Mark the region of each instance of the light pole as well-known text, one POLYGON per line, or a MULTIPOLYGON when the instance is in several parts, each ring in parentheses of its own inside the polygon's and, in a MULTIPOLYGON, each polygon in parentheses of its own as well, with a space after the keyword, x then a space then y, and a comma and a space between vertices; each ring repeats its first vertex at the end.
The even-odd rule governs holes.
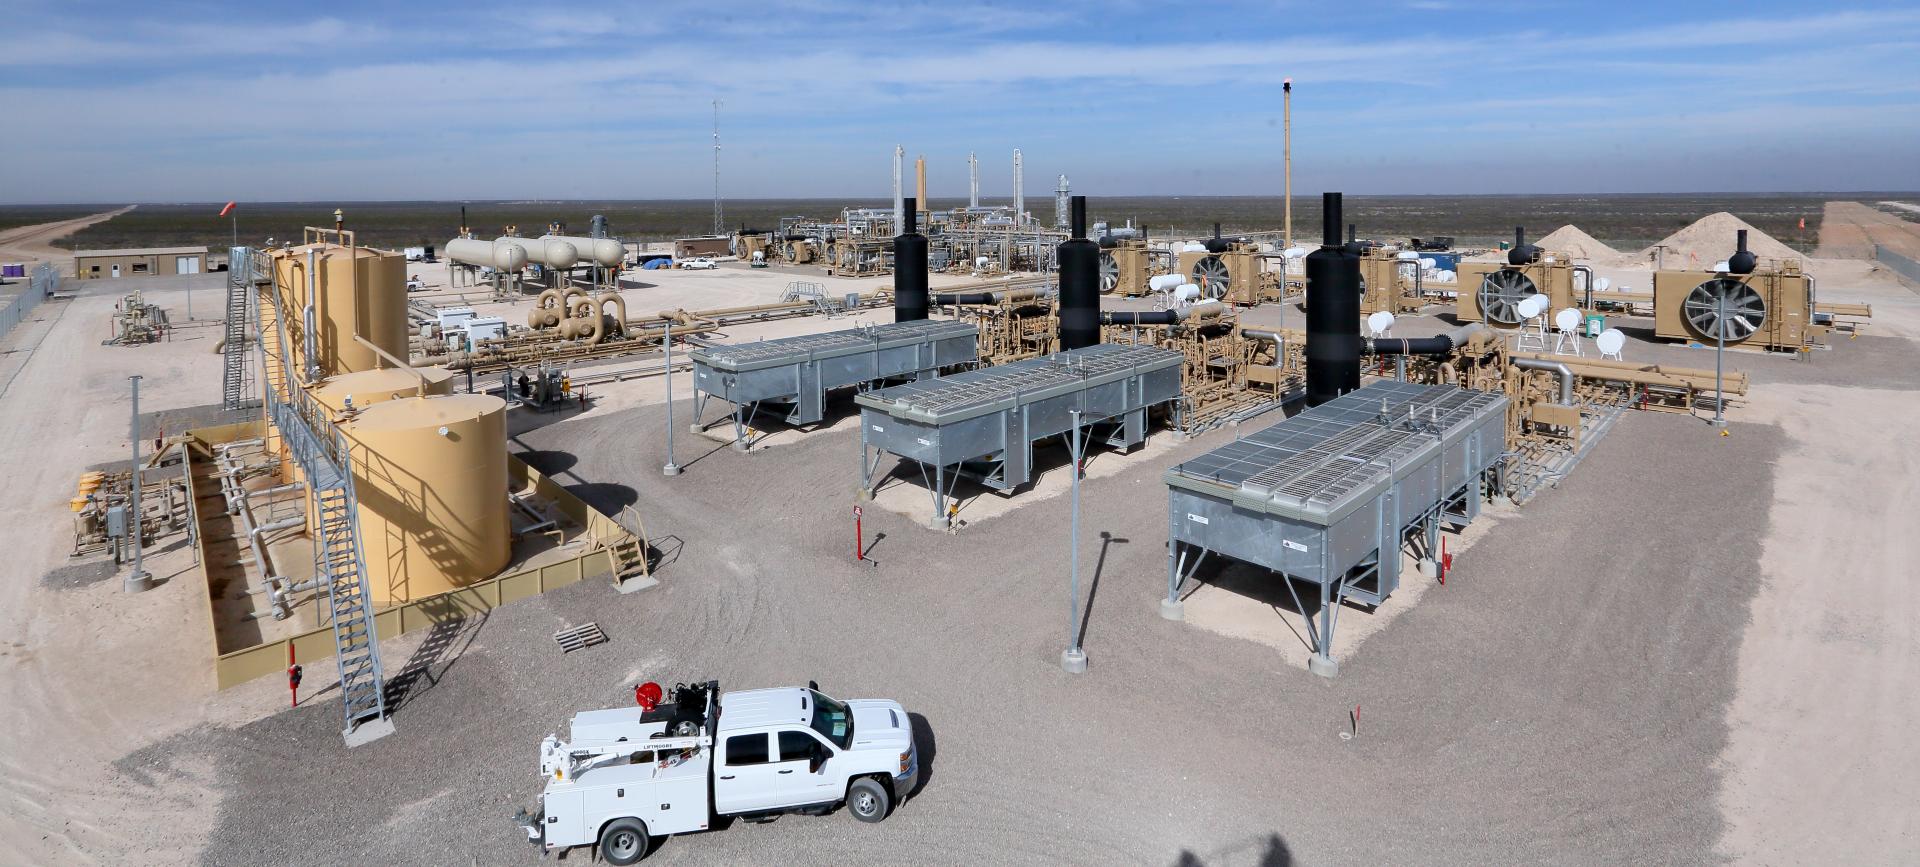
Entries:
POLYGON ((129 523, 134 553, 132 568, 123 582, 123 591, 129 593, 143 592, 151 588, 151 576, 143 570, 143 546, 141 520, 140 426, 139 422, 138 399, 140 375, 129 376, 132 390, 132 413, 130 426, 132 457, 130 468, 130 510, 129 523))
POLYGON ((673 439, 673 392, 671 370, 672 366, 671 341, 671 319, 665 321, 663 344, 665 351, 666 400, 667 422, 667 461, 662 467, 663 475, 671 477, 681 474, 681 468, 674 462, 673 439))
POLYGON ((1724 409, 1723 368, 1725 332, 1728 326, 1725 313, 1726 283, 1717 285, 1716 304, 1717 315, 1716 326, 1716 403, 1715 416, 1711 423, 1716 428, 1725 428, 1724 409))
POLYGON ((1080 520, 1080 478, 1083 447, 1081 443, 1081 410, 1075 409, 1070 411, 1072 422, 1070 445, 1072 479, 1070 541, 1070 584, 1068 646, 1062 653, 1062 668, 1069 673, 1084 673, 1087 665, 1086 653, 1080 645, 1079 633, 1080 609, 1078 591, 1078 547, 1080 520))

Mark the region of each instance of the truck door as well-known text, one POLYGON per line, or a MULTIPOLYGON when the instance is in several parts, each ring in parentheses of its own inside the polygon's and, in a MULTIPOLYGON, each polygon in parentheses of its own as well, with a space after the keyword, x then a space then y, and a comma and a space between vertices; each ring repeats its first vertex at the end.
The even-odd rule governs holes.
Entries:
POLYGON ((828 767, 832 750, 808 730, 787 730, 776 733, 776 743, 780 753, 775 766, 774 784, 780 799, 774 806, 787 807, 835 801, 843 796, 843 780, 834 772, 842 769, 828 767))
POLYGON ((718 764, 714 770, 714 801, 716 813, 735 814, 771 808, 776 798, 777 785, 773 781, 781 777, 776 774, 770 745, 771 737, 767 732, 729 736, 723 742, 718 764))

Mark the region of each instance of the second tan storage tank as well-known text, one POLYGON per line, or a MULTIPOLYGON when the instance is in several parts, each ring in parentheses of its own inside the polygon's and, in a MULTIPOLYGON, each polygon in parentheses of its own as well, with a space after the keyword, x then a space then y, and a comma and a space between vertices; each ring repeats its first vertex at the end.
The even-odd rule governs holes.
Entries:
MULTIPOLYGON (((336 413, 344 409, 346 398, 351 397, 355 408, 364 409, 374 404, 398 398, 415 396, 421 379, 405 369, 386 367, 333 376, 310 392, 317 402, 336 413)), ((427 381, 426 393, 431 397, 452 394, 453 372, 441 367, 416 368, 427 381)))
POLYGON ((341 426, 352 444, 352 461, 370 593, 376 605, 402 602, 451 590, 494 575, 507 565, 510 555, 504 401, 487 395, 453 395, 422 398, 406 397, 373 404, 341 426))

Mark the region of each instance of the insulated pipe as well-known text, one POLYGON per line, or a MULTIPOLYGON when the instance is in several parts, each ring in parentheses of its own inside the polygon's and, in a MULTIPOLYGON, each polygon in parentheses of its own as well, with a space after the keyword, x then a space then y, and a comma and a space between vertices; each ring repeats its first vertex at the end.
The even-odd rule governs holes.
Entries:
POLYGON ((1307 334, 1306 345, 1306 396, 1309 407, 1323 404, 1360 387, 1360 258, 1341 243, 1342 195, 1337 192, 1323 193, 1323 246, 1306 257, 1307 334))
POLYGON ((1516 357, 1510 360, 1516 368, 1531 370, 1546 370, 1556 374, 1559 382, 1559 404, 1571 406, 1574 402, 1574 387, 1575 377, 1569 366, 1563 363, 1532 358, 1516 357))
POLYGON ((1103 312, 1101 316, 1103 323, 1118 325, 1177 325, 1193 320, 1204 320, 1216 318, 1225 314, 1227 305, 1218 300, 1210 300, 1189 307, 1158 311, 1119 311, 1103 312))
POLYGON ((1274 344, 1276 348, 1275 353, 1276 365, 1284 366, 1286 357, 1287 339, 1283 334, 1276 330, 1247 328, 1242 327, 1239 333, 1244 337, 1256 340, 1265 340, 1274 344))
POLYGON ((1099 318, 1099 247, 1086 237, 1086 196, 1071 196, 1071 238, 1057 246, 1056 253, 1060 282, 1059 325, 1062 350, 1073 350, 1100 343, 1099 318))
POLYGON ((895 322, 924 320, 928 318, 929 300, 929 248, 927 238, 917 231, 917 198, 907 198, 902 203, 902 233, 894 238, 895 302, 895 322))
POLYGON ((974 305, 999 303, 1005 301, 1020 301, 1037 299, 1045 296, 1045 290, 1037 287, 1022 288, 966 293, 946 293, 931 295, 933 303, 939 305, 974 305))
POLYGON ((1365 354, 1394 355, 1448 355, 1469 343, 1474 335, 1488 330, 1482 323, 1470 323, 1433 337, 1413 338, 1363 338, 1365 354))

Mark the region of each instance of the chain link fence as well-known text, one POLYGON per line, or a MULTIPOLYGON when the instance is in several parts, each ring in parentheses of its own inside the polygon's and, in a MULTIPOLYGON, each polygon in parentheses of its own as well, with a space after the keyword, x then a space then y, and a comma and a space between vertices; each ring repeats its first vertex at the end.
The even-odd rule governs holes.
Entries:
POLYGON ((1875 259, 1915 284, 1920 284, 1920 263, 1912 259, 1876 244, 1875 249, 1875 259))
POLYGON ((16 325, 25 320, 29 312, 45 299, 52 296, 58 290, 59 278, 51 264, 42 263, 34 269, 26 286, 20 290, 18 295, 6 302, 4 308, 0 308, 0 339, 4 338, 16 325))

